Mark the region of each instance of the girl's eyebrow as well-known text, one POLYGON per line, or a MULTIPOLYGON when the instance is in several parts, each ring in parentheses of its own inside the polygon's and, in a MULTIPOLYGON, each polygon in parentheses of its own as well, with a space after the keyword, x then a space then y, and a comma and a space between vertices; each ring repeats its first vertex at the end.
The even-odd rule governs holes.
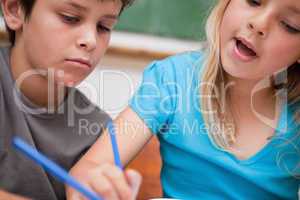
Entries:
POLYGON ((287 8, 289 9, 288 10, 295 14, 300 15, 300 11, 297 7, 291 6, 287 8))

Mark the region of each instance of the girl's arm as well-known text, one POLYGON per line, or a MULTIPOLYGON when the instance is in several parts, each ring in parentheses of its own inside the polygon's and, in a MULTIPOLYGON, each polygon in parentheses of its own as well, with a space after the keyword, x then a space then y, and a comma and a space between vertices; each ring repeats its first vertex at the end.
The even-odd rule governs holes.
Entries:
MULTIPOLYGON (((149 129, 140 117, 128 106, 117 118, 114 122, 114 124, 116 131, 116 137, 120 154, 121 160, 123 165, 127 165, 129 161, 135 157, 135 156, 142 148, 148 142, 152 135, 151 131, 149 129)), ((109 162, 113 164, 114 160, 112 149, 111 142, 109 134, 106 129, 104 133, 84 156, 82 160, 98 164, 102 164, 105 162, 109 162)))
MULTIPOLYGON (((128 170, 124 173, 114 165, 114 160, 110 136, 107 129, 103 134, 89 150, 70 171, 71 175, 101 195, 105 199, 123 199, 125 200, 134 199, 137 194, 141 179, 140 175, 136 172, 132 170, 128 170)), ((133 110, 128 106, 117 118, 114 122, 116 133, 117 144, 118 144, 121 160, 124 166, 130 162, 150 139, 152 135, 151 131, 133 110)), ((78 199, 78 193, 67 187, 67 199, 78 199)))

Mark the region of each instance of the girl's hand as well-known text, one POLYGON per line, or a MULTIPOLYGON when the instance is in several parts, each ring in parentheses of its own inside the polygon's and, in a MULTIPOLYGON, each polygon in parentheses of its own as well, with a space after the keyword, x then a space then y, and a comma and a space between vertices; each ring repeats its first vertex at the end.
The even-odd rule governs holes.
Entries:
MULTIPOLYGON (((123 173, 119 168, 112 164, 107 163, 100 166, 88 161, 79 163, 81 165, 76 165, 71 169, 70 174, 81 183, 89 188, 95 192, 101 197, 105 200, 133 200, 136 198, 141 182, 141 175, 137 172, 133 170, 127 170, 123 173)), ((86 198, 72 188, 66 186, 66 195, 68 200, 85 200, 86 198)))
MULTIPOLYGON (((106 200, 114 199, 119 200, 132 200, 136 198, 141 181, 141 176, 135 170, 127 170, 123 172, 113 164, 114 160, 114 155, 112 150, 111 139, 108 130, 105 130, 104 132, 88 151, 74 166, 69 173, 83 184, 97 193, 106 200)), ((122 164, 125 166, 132 160, 150 139, 153 135, 142 119, 128 106, 117 118, 114 122, 116 133, 116 141, 117 139, 122 164)), ((80 194, 69 187, 66 187, 67 200, 75 200, 84 199, 80 194)))

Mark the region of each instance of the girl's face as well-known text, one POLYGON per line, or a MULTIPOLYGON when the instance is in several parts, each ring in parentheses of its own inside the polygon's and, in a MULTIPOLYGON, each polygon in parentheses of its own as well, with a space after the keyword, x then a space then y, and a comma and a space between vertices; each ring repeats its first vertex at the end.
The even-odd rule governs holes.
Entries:
POLYGON ((237 78, 252 80, 259 80, 265 77, 283 69, 295 63, 300 57, 300 0, 231 0, 224 14, 220 30, 221 60, 224 70, 230 75, 237 78))

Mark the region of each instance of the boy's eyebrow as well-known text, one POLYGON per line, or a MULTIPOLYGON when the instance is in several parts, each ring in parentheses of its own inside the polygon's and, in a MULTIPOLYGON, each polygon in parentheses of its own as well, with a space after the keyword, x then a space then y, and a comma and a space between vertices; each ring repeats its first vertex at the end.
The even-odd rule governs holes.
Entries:
POLYGON ((113 19, 114 20, 118 20, 119 18, 119 16, 118 15, 114 15, 108 14, 109 15, 104 15, 103 18, 113 19))
MULTIPOLYGON (((79 4, 75 2, 70 1, 65 3, 75 8, 76 9, 80 10, 81 11, 88 11, 88 8, 79 4)), ((117 20, 119 19, 119 16, 117 15, 116 15, 109 14, 105 15, 102 17, 110 19, 117 20)))
POLYGON ((87 8, 77 3, 70 1, 65 3, 79 10, 85 11, 89 10, 87 8))

